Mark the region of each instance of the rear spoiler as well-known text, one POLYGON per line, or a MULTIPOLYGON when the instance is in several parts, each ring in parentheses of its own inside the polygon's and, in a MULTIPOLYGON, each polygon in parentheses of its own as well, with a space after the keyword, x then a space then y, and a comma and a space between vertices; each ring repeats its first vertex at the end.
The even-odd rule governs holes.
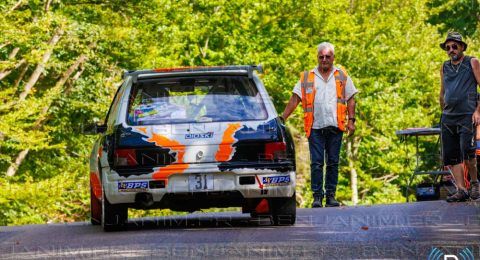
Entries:
POLYGON ((124 70, 122 77, 122 80, 129 76, 133 77, 133 81, 136 82, 138 78, 155 78, 175 76, 187 76, 211 74, 218 75, 248 75, 249 78, 253 78, 253 71, 258 71, 259 73, 263 73, 263 65, 234 65, 232 66, 208 66, 190 67, 168 68, 164 68, 149 70, 124 70))

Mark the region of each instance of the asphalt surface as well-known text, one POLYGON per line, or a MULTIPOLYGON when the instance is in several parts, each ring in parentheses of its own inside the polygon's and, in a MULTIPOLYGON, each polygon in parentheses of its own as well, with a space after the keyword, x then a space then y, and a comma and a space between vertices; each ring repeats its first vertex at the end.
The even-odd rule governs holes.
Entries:
POLYGON ((196 213, 185 215, 131 220, 126 230, 118 232, 104 232, 100 226, 93 226, 88 223, 55 224, 0 227, 0 259, 212 259, 410 259, 452 259, 456 256, 460 259, 480 259, 480 202, 448 203, 441 201, 398 204, 332 208, 304 209, 297 209, 297 220, 295 226, 272 226, 269 219, 251 220, 249 215, 237 212, 217 213, 196 213))

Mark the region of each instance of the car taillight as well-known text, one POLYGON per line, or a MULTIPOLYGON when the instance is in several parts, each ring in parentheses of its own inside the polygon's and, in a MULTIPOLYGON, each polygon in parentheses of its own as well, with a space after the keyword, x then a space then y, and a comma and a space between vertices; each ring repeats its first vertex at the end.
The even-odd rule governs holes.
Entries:
POLYGON ((138 163, 136 157, 136 150, 134 149, 116 149, 114 152, 114 166, 133 166, 138 165, 138 163))
POLYGON ((275 142, 273 143, 269 143, 265 144, 265 159, 270 160, 286 160, 287 158, 287 151, 286 143, 284 142, 275 142))

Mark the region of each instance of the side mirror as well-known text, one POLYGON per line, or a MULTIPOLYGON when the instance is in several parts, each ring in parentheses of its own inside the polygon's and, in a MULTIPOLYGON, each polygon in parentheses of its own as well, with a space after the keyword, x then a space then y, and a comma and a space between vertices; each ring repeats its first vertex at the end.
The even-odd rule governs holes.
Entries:
POLYGON ((99 133, 103 133, 106 132, 107 128, 106 124, 104 124, 96 123, 95 125, 95 129, 97 134, 99 133))
POLYGON ((103 133, 106 131, 107 127, 105 124, 103 124, 96 122, 98 123, 94 123, 86 124, 82 132, 84 134, 90 135, 94 135, 99 133, 103 133))

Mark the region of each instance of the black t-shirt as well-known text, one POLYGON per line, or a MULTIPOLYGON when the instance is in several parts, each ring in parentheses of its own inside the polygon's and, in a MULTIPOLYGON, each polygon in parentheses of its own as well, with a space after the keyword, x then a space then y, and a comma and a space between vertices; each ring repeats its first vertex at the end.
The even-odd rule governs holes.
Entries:
POLYGON ((444 62, 443 67, 444 99, 445 105, 443 111, 443 115, 447 117, 455 117, 468 115, 472 115, 476 109, 477 99, 477 84, 471 64, 471 60, 473 57, 466 55, 460 64, 454 65, 449 61, 444 62))

